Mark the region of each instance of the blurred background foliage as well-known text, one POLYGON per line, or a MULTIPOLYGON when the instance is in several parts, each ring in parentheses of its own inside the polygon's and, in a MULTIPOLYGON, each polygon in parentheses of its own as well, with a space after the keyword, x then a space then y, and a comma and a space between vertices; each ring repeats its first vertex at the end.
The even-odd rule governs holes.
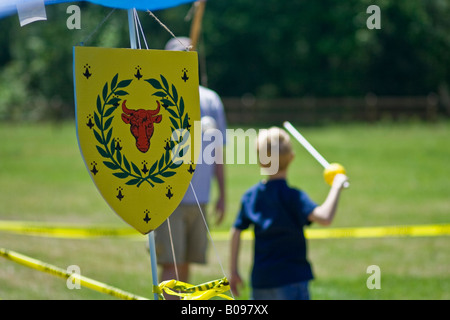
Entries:
MULTIPOLYGON (((379 95, 406 96, 421 96, 434 92, 447 98, 450 81, 450 0, 348 0, 344 1, 328 0, 317 1, 297 0, 282 1, 276 0, 255 1, 245 0, 209 0, 206 5, 199 53, 203 82, 224 97, 251 95, 257 98, 273 98, 363 96, 369 92, 379 95), (381 8, 381 29, 368 30, 366 24, 369 15, 365 10, 374 3, 381 8)), ((69 30, 65 24, 70 15, 65 12, 70 3, 46 6, 48 20, 20 27, 17 15, 0 20, 0 120, 41 120, 70 118, 74 116, 72 68, 72 46, 79 45, 109 47, 129 47, 127 12, 81 2, 73 2, 81 8, 81 30, 69 30)), ((189 35, 191 4, 153 13, 178 36, 189 35)), ((139 15, 150 49, 162 49, 171 36, 147 13, 140 11, 139 15)))

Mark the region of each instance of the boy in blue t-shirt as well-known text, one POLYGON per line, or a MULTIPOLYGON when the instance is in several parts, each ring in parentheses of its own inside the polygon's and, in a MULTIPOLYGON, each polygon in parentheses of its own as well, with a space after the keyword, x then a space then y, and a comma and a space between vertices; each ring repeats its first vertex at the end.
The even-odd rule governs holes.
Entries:
MULTIPOLYGON (((233 226, 231 249, 231 271, 230 286, 235 295, 239 295, 238 286, 242 281, 238 271, 238 260, 241 231, 254 225, 254 263, 251 277, 252 293, 252 298, 256 300, 300 300, 309 299, 308 282, 313 279, 311 267, 307 259, 306 242, 302 228, 314 222, 324 225, 329 225, 335 214, 340 194, 347 177, 342 174, 336 175, 326 200, 320 206, 311 200, 305 192, 288 186, 286 181, 287 169, 294 157, 289 135, 283 130, 275 127, 264 131, 258 136, 257 147, 258 155, 262 149, 278 152, 278 171, 249 189, 243 196, 241 202, 241 208, 233 226)), ((260 161, 260 167, 269 167, 260 161)))

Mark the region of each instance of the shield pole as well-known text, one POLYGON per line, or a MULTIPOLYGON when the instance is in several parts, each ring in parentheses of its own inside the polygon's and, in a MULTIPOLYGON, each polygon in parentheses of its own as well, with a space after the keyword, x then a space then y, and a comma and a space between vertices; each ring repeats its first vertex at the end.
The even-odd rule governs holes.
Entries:
MULTIPOLYGON (((158 286, 157 265, 155 243, 154 231, 151 231, 148 235, 148 239, 151 262, 153 288, 156 288, 158 286)), ((136 38, 136 32, 134 20, 134 9, 128 9, 128 22, 129 26, 130 44, 131 49, 137 49, 136 38)), ((154 300, 158 300, 158 294, 154 292, 154 300)))

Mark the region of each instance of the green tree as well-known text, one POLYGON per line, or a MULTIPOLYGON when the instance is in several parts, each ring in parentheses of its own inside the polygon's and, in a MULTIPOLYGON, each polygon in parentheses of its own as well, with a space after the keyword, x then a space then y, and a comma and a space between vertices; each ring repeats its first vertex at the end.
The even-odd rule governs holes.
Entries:
MULTIPOLYGON (((238 96, 250 93, 258 97, 341 96, 351 95, 360 96, 370 92, 380 95, 421 95, 447 87, 450 82, 450 2, 446 0, 349 0, 345 1, 327 0, 318 1, 298 0, 281 1, 277 0, 254 1, 246 0, 208 0, 203 23, 202 40, 199 49, 201 70, 208 75, 208 85, 224 96, 238 96), (373 3, 381 8, 381 29, 368 30, 366 8, 373 3)), ((107 8, 79 1, 81 11, 81 30, 69 30, 66 26, 68 4, 47 6, 48 21, 34 23, 21 28, 16 15, 0 21, 0 46, 0 119, 42 119, 72 117, 74 113, 72 62, 72 46, 81 44, 104 47, 129 47, 127 11, 107 8)), ((190 21, 184 20, 192 5, 188 4, 154 13, 178 36, 189 35, 190 21)), ((145 12, 139 12, 149 49, 162 49, 171 35, 145 12)))
POLYGON ((313 1, 297 0, 285 1, 269 0, 263 1, 235 0, 231 2, 209 1, 205 21, 205 38, 208 45, 206 55, 209 61, 210 83, 226 95, 237 95, 251 92, 257 96, 286 97, 309 95, 325 96, 348 95, 363 95, 369 91, 379 94, 413 95, 424 94, 437 89, 439 83, 449 83, 449 54, 450 44, 449 21, 450 5, 448 1, 436 0, 425 1, 417 0, 405 1, 385 0, 313 1), (367 15, 366 10, 370 4, 376 4, 381 8, 382 26, 381 30, 369 30, 366 26, 367 15))

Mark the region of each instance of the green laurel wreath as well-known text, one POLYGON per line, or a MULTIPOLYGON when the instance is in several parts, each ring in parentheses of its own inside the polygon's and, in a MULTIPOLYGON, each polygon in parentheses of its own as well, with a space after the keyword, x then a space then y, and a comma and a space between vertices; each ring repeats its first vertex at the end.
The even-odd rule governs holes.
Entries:
POLYGON ((118 98, 129 94, 124 89, 130 85, 133 79, 127 80, 123 80, 118 83, 118 73, 113 78, 110 85, 106 82, 102 91, 102 95, 97 95, 96 110, 94 113, 94 118, 95 124, 99 131, 93 130, 95 138, 101 145, 95 145, 100 155, 107 160, 103 161, 103 164, 110 169, 115 171, 113 175, 121 179, 128 179, 126 185, 135 185, 139 188, 142 183, 146 182, 152 187, 156 184, 164 183, 164 178, 168 178, 176 174, 174 170, 181 166, 182 161, 175 161, 171 155, 171 151, 175 155, 181 157, 189 151, 189 144, 186 144, 186 135, 189 134, 189 120, 188 113, 185 113, 184 101, 182 97, 178 97, 177 89, 172 85, 172 91, 170 92, 168 83, 164 76, 160 74, 161 82, 156 79, 146 79, 145 81, 152 85, 157 91, 153 95, 161 98, 161 102, 170 115, 169 117, 172 124, 172 138, 166 146, 165 150, 160 159, 153 163, 146 176, 136 164, 128 160, 115 145, 113 137, 113 128, 111 128, 111 124, 114 117, 113 114, 122 99, 118 98))

